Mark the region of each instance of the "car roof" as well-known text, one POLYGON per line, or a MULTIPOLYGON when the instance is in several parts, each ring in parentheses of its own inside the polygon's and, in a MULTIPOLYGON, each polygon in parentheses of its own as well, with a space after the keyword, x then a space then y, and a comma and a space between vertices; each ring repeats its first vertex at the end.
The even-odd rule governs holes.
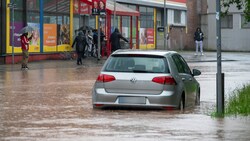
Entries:
POLYGON ((118 50, 113 53, 112 55, 117 54, 137 54, 152 55, 158 55, 162 56, 172 54, 178 53, 174 51, 162 50, 148 50, 132 49, 121 49, 123 50, 118 50))

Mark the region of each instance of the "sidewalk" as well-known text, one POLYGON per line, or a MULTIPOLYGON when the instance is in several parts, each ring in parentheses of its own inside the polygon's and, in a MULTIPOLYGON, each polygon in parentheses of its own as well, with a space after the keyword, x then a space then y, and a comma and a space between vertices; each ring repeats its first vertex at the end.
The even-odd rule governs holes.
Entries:
MULTIPOLYGON (((86 57, 88 58, 83 59, 83 65, 78 66, 77 64, 76 66, 76 60, 46 60, 33 62, 29 62, 29 66, 31 70, 34 69, 40 69, 59 68, 66 68, 85 67, 99 67, 103 65, 105 63, 106 59, 102 59, 98 61, 96 58, 90 57, 86 57)), ((205 52, 203 56, 199 55, 195 56, 193 51, 178 51, 185 59, 188 62, 217 62, 217 52, 205 52)), ((250 61, 250 52, 245 53, 243 52, 222 52, 222 62, 227 61, 240 61, 238 60, 245 61, 250 61)), ((19 64, 13 64, 15 65, 10 64, 6 64, 4 65, 0 65, 0 72, 9 71, 20 71, 21 69, 21 65, 19 64)))
MULTIPOLYGON (((60 68, 68 68, 85 67, 99 67, 103 65, 106 60, 107 59, 102 59, 98 61, 97 58, 91 57, 86 57, 88 58, 84 58, 82 62, 83 62, 83 65, 77 65, 75 59, 67 60, 45 60, 30 62, 28 64, 29 70, 36 69, 43 69, 60 68)), ((3 64, 5 65, 0 65, 0 72, 9 71, 21 71, 21 64, 3 64)))
MULTIPOLYGON (((199 55, 195 56, 195 52, 189 51, 179 51, 180 54, 185 58, 187 62, 217 62, 217 52, 205 52, 203 56, 199 55)), ((250 61, 250 52, 221 52, 221 60, 222 62, 227 61, 250 61)))

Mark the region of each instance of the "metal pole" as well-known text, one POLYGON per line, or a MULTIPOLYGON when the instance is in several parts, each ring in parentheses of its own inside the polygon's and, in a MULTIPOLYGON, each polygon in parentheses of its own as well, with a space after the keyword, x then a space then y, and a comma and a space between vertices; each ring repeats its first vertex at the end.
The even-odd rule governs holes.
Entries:
POLYGON ((114 11, 113 24, 114 29, 116 26, 116 0, 114 0, 114 11))
POLYGON ((101 45, 101 41, 100 36, 101 32, 100 29, 101 25, 100 18, 102 17, 98 16, 98 57, 97 57, 99 61, 100 59, 101 45))
POLYGON ((164 17, 163 21, 164 27, 164 51, 166 48, 166 29, 167 31, 166 26, 166 0, 164 0, 164 17))
POLYGON ((224 98, 222 86, 222 76, 221 57, 221 22, 220 15, 221 11, 220 0, 216 0, 216 24, 217 38, 216 36, 217 42, 217 73, 216 77, 217 89, 217 114, 221 116, 222 115, 224 114, 224 98))
POLYGON ((14 28, 15 30, 14 25, 14 11, 15 5, 12 0, 12 8, 11 6, 12 10, 12 63, 13 65, 15 61, 14 60, 14 28))

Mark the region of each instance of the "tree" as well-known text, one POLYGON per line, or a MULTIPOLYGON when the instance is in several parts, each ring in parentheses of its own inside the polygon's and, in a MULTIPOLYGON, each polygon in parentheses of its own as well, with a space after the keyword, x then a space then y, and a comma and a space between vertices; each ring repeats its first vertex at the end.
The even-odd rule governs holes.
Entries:
POLYGON ((225 9, 225 10, 226 11, 222 12, 222 16, 225 15, 227 15, 230 7, 232 5, 236 5, 236 6, 239 10, 243 9, 245 20, 246 18, 246 22, 250 22, 250 0, 222 0, 222 7, 226 8, 225 9))

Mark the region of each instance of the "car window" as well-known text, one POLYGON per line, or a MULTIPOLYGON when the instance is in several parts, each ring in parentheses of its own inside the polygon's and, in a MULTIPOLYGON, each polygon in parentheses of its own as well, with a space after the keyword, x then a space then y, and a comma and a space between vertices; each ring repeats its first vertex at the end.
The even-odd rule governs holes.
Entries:
POLYGON ((184 67, 184 69, 185 73, 190 74, 191 74, 191 71, 188 65, 184 59, 183 57, 179 56, 180 59, 184 67))
POLYGON ((179 73, 184 73, 191 74, 190 68, 188 66, 186 62, 183 57, 182 57, 179 55, 173 55, 172 57, 175 64, 177 68, 179 73))
POLYGON ((143 55, 114 55, 116 56, 111 56, 106 65, 104 70, 106 71, 115 72, 137 72, 156 73, 169 73, 169 70, 167 62, 165 58, 161 56, 143 55))

